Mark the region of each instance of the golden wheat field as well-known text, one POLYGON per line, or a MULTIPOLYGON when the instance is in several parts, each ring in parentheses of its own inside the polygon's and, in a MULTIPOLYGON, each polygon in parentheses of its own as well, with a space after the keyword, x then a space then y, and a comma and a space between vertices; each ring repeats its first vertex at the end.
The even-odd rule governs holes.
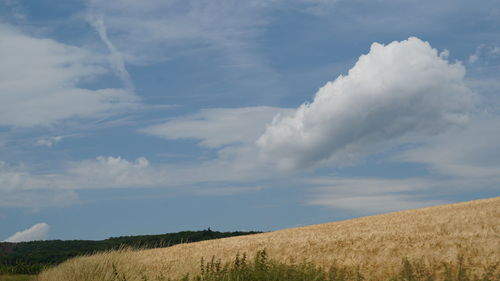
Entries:
POLYGON ((334 263, 347 266, 359 266, 363 273, 372 280, 382 280, 391 274, 401 263, 402 257, 432 265, 438 265, 444 262, 453 262, 462 254, 474 271, 480 272, 485 266, 500 262, 500 197, 489 199, 404 211, 323 224, 282 230, 273 232, 179 245, 167 248, 134 251, 130 250, 104 253, 74 259, 41 273, 37 280, 44 281, 54 280, 61 281, 98 280, 93 278, 99 275, 101 280, 106 280, 117 268, 122 272, 127 272, 128 280, 140 280, 146 277, 153 280, 162 272, 176 278, 188 273, 194 274, 198 272, 201 258, 209 259, 213 256, 224 261, 232 260, 237 253, 246 253, 250 256, 260 250, 265 249, 271 259, 288 263, 295 263, 309 261, 321 266, 328 266, 334 263))

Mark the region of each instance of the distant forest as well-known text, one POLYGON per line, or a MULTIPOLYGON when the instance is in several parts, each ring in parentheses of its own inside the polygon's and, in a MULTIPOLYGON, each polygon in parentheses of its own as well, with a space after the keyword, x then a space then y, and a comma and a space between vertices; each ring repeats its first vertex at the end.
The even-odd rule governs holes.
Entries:
POLYGON ((155 235, 128 236, 114 237, 104 240, 95 241, 89 240, 55 240, 24 242, 14 243, 4 242, 0 242, 0 273, 36 274, 46 267, 59 264, 70 258, 83 255, 92 254, 98 252, 117 249, 124 247, 141 248, 139 249, 166 247, 178 244, 185 243, 244 235, 260 233, 255 231, 247 232, 238 231, 234 232, 226 232, 212 231, 209 227, 207 230, 197 231, 187 231, 155 235))

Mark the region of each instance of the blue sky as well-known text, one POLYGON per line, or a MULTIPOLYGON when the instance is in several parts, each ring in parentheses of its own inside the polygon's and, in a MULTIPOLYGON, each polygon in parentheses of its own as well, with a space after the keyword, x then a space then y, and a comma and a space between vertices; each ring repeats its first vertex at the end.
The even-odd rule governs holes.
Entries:
POLYGON ((103 239, 111 236, 162 233, 191 229, 244 230, 273 230, 393 211, 491 197, 500 196, 500 1, 438 1, 252 0, 181 0, 108 1, 102 0, 40 1, 0 0, 0 240, 17 241, 40 239, 103 239))

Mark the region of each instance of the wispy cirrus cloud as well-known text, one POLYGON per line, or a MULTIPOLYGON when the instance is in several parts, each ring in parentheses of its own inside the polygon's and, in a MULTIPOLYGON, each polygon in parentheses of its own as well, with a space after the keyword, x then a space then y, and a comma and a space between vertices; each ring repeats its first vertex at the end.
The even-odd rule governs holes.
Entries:
POLYGON ((357 178, 327 177, 319 177, 319 178, 305 180, 311 187, 311 193, 304 203, 308 205, 314 205, 336 209, 342 209, 361 214, 370 214, 404 210, 448 203, 442 200, 431 199, 426 193, 430 190, 435 190, 440 188, 444 189, 450 187, 442 182, 430 179, 420 178, 395 179, 373 178, 357 178))
POLYGON ((116 48, 109 38, 107 33, 107 29, 104 22, 103 18, 92 14, 89 18, 89 22, 93 25, 99 35, 101 39, 107 47, 110 53, 109 61, 110 61, 112 67, 116 74, 122 81, 125 87, 128 91, 133 92, 134 90, 134 86, 131 78, 129 73, 126 68, 125 63, 123 56, 120 51, 116 48))
POLYGON ((198 113, 188 116, 178 118, 142 129, 138 132, 173 140, 178 139, 196 139, 200 140, 200 145, 211 148, 216 148, 224 145, 237 144, 253 144, 256 140, 265 130, 265 126, 271 122, 276 115, 290 112, 289 109, 263 106, 259 107, 233 108, 215 108, 202 110, 198 113))
MULTIPOLYGON (((149 0, 137 2, 122 0, 112 2, 99 0, 89 0, 87 12, 89 18, 100 18, 105 22, 108 38, 121 55, 126 65, 137 66, 159 65, 173 61, 181 61, 196 65, 194 69, 209 72, 220 80, 212 83, 229 84, 243 91, 247 91, 255 99, 254 94, 273 88, 276 96, 284 95, 285 88, 280 76, 261 49, 259 40, 269 21, 269 9, 252 1, 221 0, 207 1, 194 0, 182 1, 177 0, 169 1, 149 0)), ((276 100, 277 97, 262 95, 259 100, 276 100)))
MULTIPOLYGON (((473 118, 465 128, 461 129, 456 129, 428 140, 422 145, 402 152, 395 155, 394 161, 403 161, 423 164, 427 166, 433 173, 459 179, 464 183, 469 181, 478 183, 478 186, 494 186, 500 182, 500 144, 497 140, 500 136, 500 115, 496 114, 481 114, 473 118)), ((457 182, 457 186, 462 185, 457 182)))
POLYGON ((50 137, 40 138, 36 140, 35 145, 40 146, 52 147, 53 146, 58 143, 64 139, 64 136, 54 136, 50 137))
POLYGON ((488 62, 491 60, 495 60, 499 58, 500 58, 500 46, 481 44, 476 49, 474 53, 469 56, 468 62, 471 63, 476 63, 480 61, 481 60, 484 62, 488 62))
POLYGON ((180 55, 189 54, 202 50, 222 50, 231 64, 263 67, 267 60, 257 53, 258 46, 257 41, 268 26, 272 20, 272 12, 278 10, 300 10, 320 14, 327 7, 331 7, 336 4, 337 0, 295 0, 291 1, 271 0, 256 0, 243 2, 234 0, 215 0, 211 1, 195 0, 180 1, 176 0, 165 1, 155 0, 148 0, 137 2, 126 0, 119 0, 112 3, 104 0, 88 0, 88 8, 87 12, 93 24, 98 17, 106 22, 107 29, 113 33, 113 40, 119 49, 124 52, 124 57, 127 62, 140 65, 160 62, 180 55))
POLYGON ((100 0, 90 0, 88 13, 92 16, 101 16, 106 22, 107 27, 115 34, 113 38, 120 49, 125 52, 125 59, 132 63, 150 63, 201 48, 247 48, 256 35, 257 29, 266 22, 261 16, 262 9, 250 2, 243 3, 232 0, 200 1, 196 0, 182 1, 166 1, 150 0, 137 2, 125 0, 120 0, 113 3, 100 0))
POLYGON ((81 48, 60 43, 51 39, 34 37, 21 31, 10 25, 1 23, 0 28, 0 53, 2 60, 0 67, 0 126, 28 127, 41 125, 46 126, 53 125, 63 120, 74 118, 97 118, 116 114, 138 106, 138 98, 133 94, 122 89, 111 88, 93 89, 82 87, 81 84, 106 74, 107 70, 101 56, 81 48))

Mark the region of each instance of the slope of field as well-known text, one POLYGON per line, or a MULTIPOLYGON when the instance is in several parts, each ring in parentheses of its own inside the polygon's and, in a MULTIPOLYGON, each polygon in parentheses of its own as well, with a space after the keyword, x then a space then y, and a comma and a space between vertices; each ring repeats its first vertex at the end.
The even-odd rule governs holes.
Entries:
MULTIPOLYGON (((393 273, 395 269, 401 265, 402 258, 421 261, 427 264, 438 265, 444 262, 456 262, 458 255, 463 255, 474 270, 481 271, 485 266, 500 262, 500 197, 494 198, 386 214, 318 225, 289 229, 268 233, 228 238, 174 246, 169 248, 138 251, 113 252, 71 260, 42 274, 39 280, 83 280, 76 275, 89 275, 88 269, 108 275, 107 268, 114 267, 124 272, 136 272, 153 280, 161 272, 175 278, 189 272, 198 273, 201 258, 209 259, 213 256, 224 261, 232 260, 237 253, 255 254, 258 250, 265 249, 272 259, 289 263, 309 261, 322 266, 328 266, 335 263, 347 266, 359 266, 365 275, 376 280, 381 280, 393 273)), ((131 273, 126 280, 136 280, 131 273)))
POLYGON ((44 267, 61 263, 69 258, 128 247, 144 249, 164 247, 189 242, 195 242, 212 239, 216 239, 244 235, 254 234, 259 232, 225 232, 213 231, 209 229, 198 231, 184 231, 180 232, 155 235, 144 235, 113 237, 103 240, 98 240, 94 241, 88 240, 57 240, 37 241, 13 243, 5 242, 0 242, 0 273, 36 274, 44 267))

